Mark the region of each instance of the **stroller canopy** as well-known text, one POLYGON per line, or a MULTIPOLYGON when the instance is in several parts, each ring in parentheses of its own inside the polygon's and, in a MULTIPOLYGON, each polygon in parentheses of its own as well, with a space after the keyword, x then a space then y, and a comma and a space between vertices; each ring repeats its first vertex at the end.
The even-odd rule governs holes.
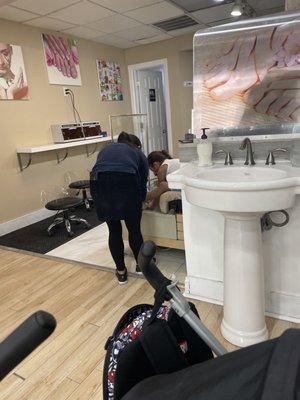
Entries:
POLYGON ((122 400, 230 400, 300 400, 300 330, 287 330, 280 338, 265 342, 237 351, 225 355, 171 374, 160 375, 144 380, 134 387, 122 400))

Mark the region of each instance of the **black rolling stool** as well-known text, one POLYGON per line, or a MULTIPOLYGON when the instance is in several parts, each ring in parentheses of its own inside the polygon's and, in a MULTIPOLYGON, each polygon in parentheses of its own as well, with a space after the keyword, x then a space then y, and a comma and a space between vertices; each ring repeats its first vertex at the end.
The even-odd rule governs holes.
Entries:
POLYGON ((90 187, 90 180, 78 180, 80 181, 76 181, 69 184, 69 188, 79 190, 77 191, 82 191, 82 200, 87 210, 90 211, 91 209, 91 205, 90 201, 87 196, 87 189, 91 188, 90 187))
POLYGON ((70 215, 70 212, 76 207, 82 204, 82 199, 74 197, 65 197, 53 200, 45 204, 45 208, 52 211, 58 211, 53 222, 48 228, 47 231, 49 236, 53 236, 53 228, 61 224, 64 224, 68 233, 70 237, 74 236, 74 232, 72 231, 71 222, 79 223, 83 223, 88 229, 92 227, 86 220, 75 215, 70 215))

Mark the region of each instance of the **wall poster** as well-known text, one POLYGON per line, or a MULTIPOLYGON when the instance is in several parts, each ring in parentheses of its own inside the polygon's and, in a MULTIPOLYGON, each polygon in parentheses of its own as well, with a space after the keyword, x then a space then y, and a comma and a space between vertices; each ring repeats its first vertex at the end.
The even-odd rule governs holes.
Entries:
POLYGON ((215 35, 200 35, 196 38, 195 45, 194 109, 199 110, 201 117, 198 125, 214 128, 293 123, 300 123, 300 23, 296 21, 291 23, 282 23, 282 25, 266 27, 262 24, 258 27, 253 26, 253 29, 241 30, 235 29, 215 35))
POLYGON ((77 40, 70 38, 65 38, 49 34, 42 34, 42 38, 44 47, 44 56, 48 74, 49 82, 50 84, 82 86, 77 47, 77 40))
POLYGON ((0 42, 0 100, 29 100, 28 91, 28 87, 24 64, 22 50, 20 46, 0 42))
POLYGON ((118 62, 102 60, 96 60, 98 80, 99 79, 100 94, 102 101, 123 101, 123 97, 122 88, 120 66, 118 62))

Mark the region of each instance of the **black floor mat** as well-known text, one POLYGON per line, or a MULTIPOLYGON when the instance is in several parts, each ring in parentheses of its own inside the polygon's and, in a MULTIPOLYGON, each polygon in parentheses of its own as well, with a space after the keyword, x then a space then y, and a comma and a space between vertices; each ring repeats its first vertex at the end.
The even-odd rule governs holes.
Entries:
MULTIPOLYGON (((74 233, 74 237, 70 239, 63 224, 54 229, 54 235, 51 237, 48 236, 47 229, 53 220, 53 216, 43 220, 7 234, 0 237, 0 245, 10 247, 42 254, 44 254, 60 246, 87 231, 87 229, 84 224, 72 224, 72 229, 74 233)), ((97 217, 95 209, 88 211, 82 206, 75 209, 74 213, 79 217, 86 219, 90 224, 92 229, 93 228, 101 224, 97 217)))

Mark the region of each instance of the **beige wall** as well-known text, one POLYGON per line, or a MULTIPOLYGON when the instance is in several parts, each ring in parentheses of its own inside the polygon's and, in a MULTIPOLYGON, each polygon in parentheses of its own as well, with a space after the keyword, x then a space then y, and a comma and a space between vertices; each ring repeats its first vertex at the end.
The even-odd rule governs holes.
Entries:
POLYGON ((286 10, 296 10, 300 9, 300 0, 285 0, 286 6, 286 10))
MULTIPOLYGON (((41 36, 42 30, 0 20, 0 41, 22 46, 23 53, 29 88, 30 101, 0 101, 0 133, 1 137, 0 156, 0 184, 1 188, 0 211, 0 223, 23 215, 42 208, 40 197, 41 190, 57 185, 61 186, 64 182, 64 176, 67 171, 76 171, 80 174, 86 174, 87 168, 93 165, 96 155, 86 158, 85 147, 70 150, 68 159, 58 166, 55 153, 49 153, 33 156, 33 164, 23 172, 19 172, 16 151, 17 147, 46 144, 52 141, 50 125, 63 122, 74 122, 68 98, 63 96, 62 86, 49 85, 46 69, 44 63, 41 36)), ((127 68, 125 68, 125 54, 123 50, 89 41, 78 39, 78 47, 82 80, 82 87, 73 87, 76 98, 77 106, 83 121, 94 120, 99 120, 104 130, 108 130, 108 114, 126 113, 131 111, 128 89, 127 68), (96 58, 101 58, 119 61, 122 68, 124 102, 101 102, 99 97, 95 63, 96 58)))
POLYGON ((190 112, 187 118, 186 109, 187 107, 184 103, 184 99, 192 89, 183 88, 183 76, 190 76, 189 70, 190 58, 190 52, 189 55, 189 62, 183 62, 184 58, 183 51, 192 50, 193 35, 186 35, 180 37, 147 45, 130 48, 125 51, 125 56, 126 64, 130 65, 160 59, 167 59, 168 63, 169 84, 170 88, 171 116, 174 154, 177 155, 178 143, 178 139, 181 138, 188 128, 190 128, 188 121, 190 118, 190 112), (185 115, 183 119, 182 113, 185 115))

